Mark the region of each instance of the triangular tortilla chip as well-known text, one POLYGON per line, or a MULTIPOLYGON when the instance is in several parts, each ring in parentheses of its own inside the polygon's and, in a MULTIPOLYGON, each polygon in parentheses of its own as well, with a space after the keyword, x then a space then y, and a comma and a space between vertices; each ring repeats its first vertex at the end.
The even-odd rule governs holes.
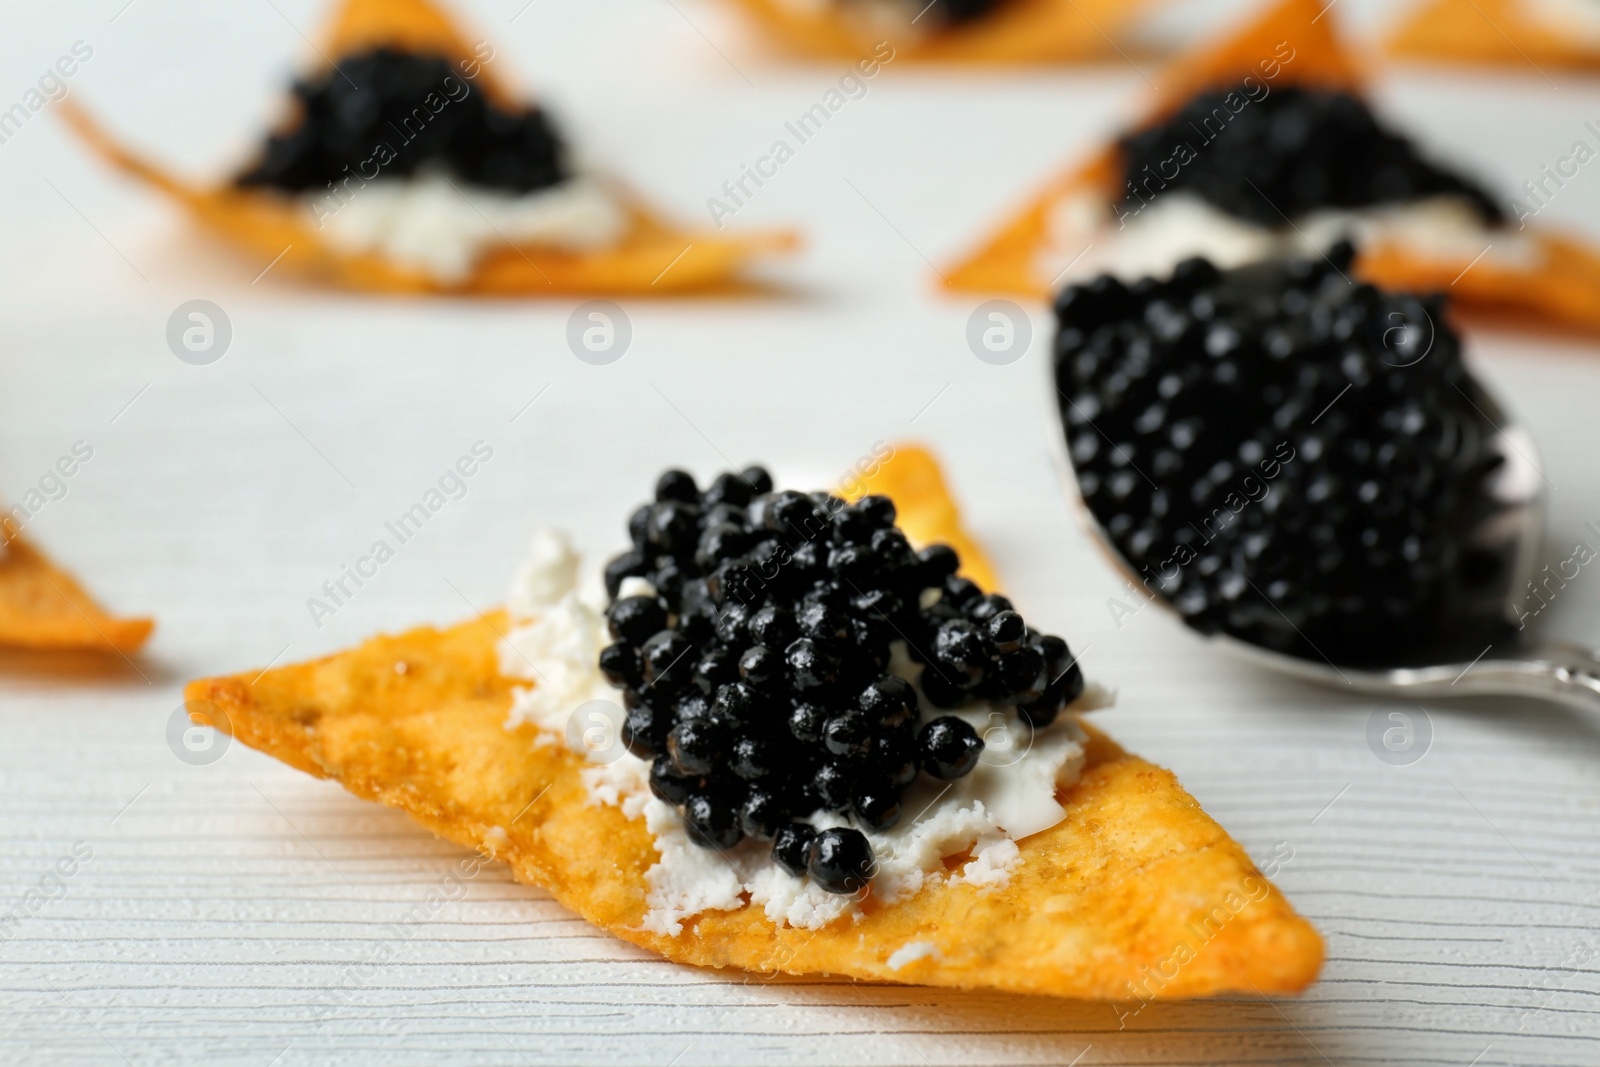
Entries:
MULTIPOLYGON (((1259 77, 1258 62, 1273 57, 1280 42, 1290 42, 1295 56, 1274 81, 1274 87, 1291 82, 1352 91, 1360 87, 1360 70, 1338 43, 1330 18, 1320 18, 1316 0, 1284 0, 1225 38, 1173 61, 1159 76, 1159 89, 1135 127, 1143 127, 1165 118, 1203 89, 1253 74, 1259 77)), ((1050 295, 1053 279, 1040 276, 1038 260, 1047 240, 1052 209, 1066 196, 1093 192, 1109 203, 1122 191, 1121 155, 1114 145, 1101 150, 1088 162, 1056 179, 972 256, 944 272, 948 288, 984 292, 1003 292, 1034 297, 1050 295)))
MULTIPOLYGON (((831 973, 868 979, 1136 1002, 1226 992, 1295 993, 1314 981, 1324 953, 1320 938, 1169 773, 1127 754, 1090 727, 1089 765, 1080 781, 1063 795, 1068 819, 1019 843, 1023 859, 1005 888, 939 885, 889 907, 865 900, 861 921, 841 920, 818 931, 775 926, 759 908, 703 913, 674 938, 645 931, 646 872, 658 855, 643 822, 589 802, 579 771, 585 764, 562 744, 536 744, 533 727, 504 728, 516 681, 499 675, 496 646, 509 621, 499 611, 446 630, 418 629, 310 663, 190 683, 186 695, 191 716, 311 774, 336 779, 354 794, 402 809, 435 833, 508 862, 519 880, 542 887, 591 922, 677 962, 764 972, 831 973)), ((953 503, 910 496, 897 501, 902 516, 953 515, 953 503)), ((932 492, 942 481, 890 472, 877 484, 932 492)), ((920 467, 919 449, 900 452, 920 467)))
MULTIPOLYGON (((1471 255, 1438 257, 1398 243, 1370 244, 1362 249, 1355 270, 1365 279, 1386 288, 1448 292, 1456 306, 1465 311, 1536 320, 1589 332, 1600 331, 1600 253, 1572 238, 1531 228, 1524 233, 1533 254, 1529 263, 1471 255)), ((1283 0, 1237 33, 1178 62, 1159 76, 1160 93, 1136 127, 1142 128, 1174 111, 1201 89, 1239 81, 1249 73, 1261 77, 1256 65, 1284 41, 1296 52, 1272 83, 1275 89, 1291 84, 1360 91, 1362 70, 1332 29, 1334 15, 1318 0, 1283 0)), ((1052 210, 1067 197, 1087 196, 1110 205, 1122 190, 1122 163, 1114 145, 1049 185, 971 256, 943 273, 950 289, 1047 298, 1056 283, 1041 261, 1048 248, 1052 210)))
POLYGON ((913 544, 944 543, 955 549, 961 560, 960 575, 969 579, 985 590, 996 590, 999 584, 994 568, 983 549, 967 532, 962 524, 959 510, 946 484, 942 470, 932 454, 920 446, 902 444, 893 446, 890 456, 878 464, 877 469, 864 477, 844 495, 851 500, 874 494, 886 496, 896 502, 896 523, 913 544))
MULTIPOLYGON (((72 99, 60 103, 61 116, 104 160, 175 198, 205 227, 262 259, 328 284, 384 292, 510 296, 584 293, 661 295, 687 291, 737 290, 737 273, 755 255, 794 248, 798 239, 789 231, 735 235, 681 230, 664 221, 627 190, 615 188, 630 217, 631 229, 616 246, 591 252, 564 251, 529 243, 507 245, 484 254, 466 280, 448 283, 377 255, 346 252, 325 242, 305 208, 294 199, 268 190, 241 190, 228 183, 209 185, 186 181, 124 147, 72 99)), ((427 0, 344 0, 326 31, 316 62, 325 68, 328 61, 381 45, 440 54, 453 59, 472 59, 473 51, 449 18, 427 0)), ((514 100, 506 85, 481 65, 478 80, 499 103, 514 100)))
POLYGON ((106 613, 72 576, 60 569, 7 524, 0 529, 0 628, 0 645, 37 650, 134 653, 144 644, 155 624, 148 618, 117 618, 106 613))
POLYGON ((1579 26, 1567 33, 1547 19, 1542 19, 1522 0, 1431 0, 1409 11, 1385 42, 1385 50, 1391 56, 1424 61, 1513 67, 1532 74, 1545 67, 1594 71, 1600 67, 1600 41, 1579 26))
POLYGON ((987 64, 1045 63, 1116 57, 1116 36, 1151 0, 1012 0, 992 14, 969 24, 923 33, 910 26, 902 31, 856 16, 835 2, 801 3, 790 0, 736 0, 774 42, 793 51, 812 56, 850 60, 872 56, 878 44, 886 40, 895 48, 895 62, 935 62, 987 64))
MULTIPOLYGON (((474 61, 480 58, 469 38, 452 18, 428 0, 344 0, 325 27, 313 61, 315 69, 326 70, 330 63, 337 64, 341 57, 381 48, 389 48, 404 52, 435 54, 454 61, 474 61)), ((515 107, 517 97, 511 86, 490 66, 484 63, 475 79, 498 104, 515 107)))

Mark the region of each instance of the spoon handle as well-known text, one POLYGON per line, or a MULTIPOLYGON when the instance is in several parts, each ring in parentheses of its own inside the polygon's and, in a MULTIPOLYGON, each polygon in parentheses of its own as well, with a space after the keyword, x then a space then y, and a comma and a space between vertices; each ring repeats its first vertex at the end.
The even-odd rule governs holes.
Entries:
POLYGON ((1438 696, 1461 695, 1493 695, 1526 696, 1600 709, 1600 653, 1576 645, 1555 641, 1538 641, 1508 654, 1490 653, 1447 684, 1419 679, 1415 690, 1419 695, 1438 696))

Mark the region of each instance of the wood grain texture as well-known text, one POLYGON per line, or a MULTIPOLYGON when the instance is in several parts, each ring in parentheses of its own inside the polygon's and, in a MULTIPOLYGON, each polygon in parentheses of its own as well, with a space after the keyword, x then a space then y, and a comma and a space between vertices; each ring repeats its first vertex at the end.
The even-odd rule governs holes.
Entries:
MULTIPOLYGON (((268 1067, 381 1063, 508 1067, 1067 1065, 1367 1067, 1590 1067, 1600 1060, 1600 788, 1600 725, 1591 717, 1511 701, 1429 706, 1431 747, 1410 767, 1380 762, 1365 730, 1400 708, 1275 680, 1225 658, 1151 610, 1114 624, 1106 602, 1125 593, 1071 518, 1046 455, 1045 316, 1032 307, 1034 348, 1008 368, 978 362, 963 335, 975 304, 929 293, 922 254, 943 263, 1009 198, 1117 129, 1144 81, 1124 67, 1056 76, 881 78, 739 216, 751 226, 806 219, 814 239, 797 275, 811 295, 792 302, 628 303, 635 348, 610 368, 580 363, 564 342, 574 304, 410 303, 308 293, 260 257, 221 258, 163 204, 101 175, 43 111, 0 149, 7 255, 0 258, 0 491, 13 501, 81 436, 96 456, 28 529, 111 605, 150 611, 161 620, 136 673, 119 660, 90 672, 0 653, 0 1063, 268 1067), (534 523, 562 522, 581 543, 621 547, 623 518, 668 461, 704 475, 757 459, 794 484, 833 486, 876 441, 914 437, 939 448, 971 524, 1027 617, 1067 637, 1119 700, 1095 720, 1130 749, 1170 769, 1328 939, 1324 977, 1302 999, 1089 1007, 1047 998, 710 973, 658 961, 508 876, 392 812, 233 743, 211 764, 180 760, 167 739, 185 678, 313 658, 419 622, 467 617, 500 601, 534 523), (333 616, 313 624, 305 602, 362 555, 480 437, 495 457, 333 616), (180 364, 161 336, 172 309, 196 296, 216 300, 234 320, 234 347, 209 368, 180 364), (46 878, 80 841, 95 851, 60 887, 46 878)), ((839 76, 833 69, 762 67, 710 2, 644 0, 522 5, 465 0, 460 4, 574 127, 611 131, 607 156, 688 214, 839 76), (752 90, 694 28, 697 24, 760 89, 752 90)), ((252 108, 266 121, 286 70, 324 9, 312 0, 207 5, 119 1, 15 6, 0 81, 12 102, 72 40, 90 40, 96 55, 69 84, 156 157, 221 172, 249 143, 229 138, 252 108)), ((1600 375, 1594 346, 1474 331, 1468 354, 1540 440, 1552 498, 1551 563, 1600 516, 1600 456, 1592 432, 1600 375)), ((1387 81, 1385 104, 1429 127, 1438 148, 1523 181, 1600 112, 1600 84, 1440 75, 1387 81)), ((1536 620, 1549 635, 1600 643, 1600 584, 1589 567, 1536 620)), ((1600 196, 1586 169, 1539 221, 1593 234, 1600 196)))

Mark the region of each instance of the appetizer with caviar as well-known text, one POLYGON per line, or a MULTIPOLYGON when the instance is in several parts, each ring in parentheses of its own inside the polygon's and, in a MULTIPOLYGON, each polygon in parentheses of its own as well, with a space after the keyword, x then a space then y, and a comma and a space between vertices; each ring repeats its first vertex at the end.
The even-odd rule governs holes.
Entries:
POLYGON ((1590 0, 1427 0, 1405 12, 1386 42, 1386 51, 1392 56, 1427 62, 1506 67, 1539 78, 1544 68, 1600 71, 1600 5, 1590 0))
MULTIPOLYGON (((151 619, 119 617, 108 614, 72 576, 59 568, 20 534, 18 520, 9 516, 0 519, 0 647, 46 651, 132 654, 142 647, 155 625, 151 619)), ((26 511, 26 502, 13 509, 26 511)))
POLYGON ((781 47, 817 57, 848 60, 878 55, 887 46, 892 57, 901 62, 1003 63, 1036 63, 1117 58, 1115 38, 1150 0, 768 0, 734 0, 771 41, 781 47))
POLYGON ((444 630, 421 628, 315 662, 193 682, 186 694, 191 714, 296 767, 403 810, 444 837, 488 852, 592 922, 677 962, 711 966, 1123 1000, 1300 991, 1317 976, 1323 944, 1243 852, 1164 771, 1122 751, 1082 717, 1108 701, 1061 638, 1037 628, 992 583, 988 561, 961 528, 939 470, 922 450, 894 450, 849 496, 780 490, 760 467, 701 483, 670 470, 626 523, 628 548, 591 570, 559 533, 541 532, 514 579, 507 608, 444 630))
POLYGON ((429 0, 344 0, 316 54, 317 64, 293 83, 289 111, 250 165, 218 186, 179 179, 117 144, 84 110, 66 100, 63 115, 88 143, 119 168, 179 200, 202 224, 259 257, 262 265, 299 271, 319 280, 361 289, 494 295, 666 292, 730 287, 752 256, 793 246, 790 234, 689 233, 665 223, 619 182, 588 167, 544 109, 517 98, 491 45, 469 42, 429 0))
POLYGON ((1362 95, 1357 65, 1333 33, 1334 14, 1316 0, 1284 0, 1254 22, 1214 47, 1178 62, 1158 79, 1162 94, 1151 114, 1095 159, 1057 181, 964 263, 944 273, 951 288, 1045 296, 1065 282, 1111 272, 1126 282, 1170 271, 1180 260, 1199 255, 1224 268, 1274 258, 1325 253, 1340 241, 1354 242, 1354 275, 1385 287, 1407 290, 1450 290, 1456 307, 1589 332, 1600 331, 1600 255, 1581 242, 1528 222, 1531 209, 1517 201, 1502 201, 1474 178, 1438 161, 1376 114, 1362 95))

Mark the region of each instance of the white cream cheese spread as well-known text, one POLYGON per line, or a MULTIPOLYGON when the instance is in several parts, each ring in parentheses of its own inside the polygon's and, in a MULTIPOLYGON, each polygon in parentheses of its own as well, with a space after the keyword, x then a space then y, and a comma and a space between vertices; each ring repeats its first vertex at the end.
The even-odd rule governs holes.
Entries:
MULTIPOLYGON (((986 744, 979 765, 965 777, 946 784, 920 778, 902 796, 903 818, 890 830, 865 833, 878 864, 870 892, 877 902, 893 903, 940 883, 1005 886, 1020 858, 1018 841, 1056 825, 1066 816, 1057 794, 1077 781, 1083 767, 1085 735, 1068 713, 1047 728, 1032 730, 1015 715, 980 703, 938 713, 923 701, 923 715, 954 714, 971 724, 986 744)), ((643 818, 661 856, 648 872, 646 930, 675 936, 685 921, 707 911, 761 907, 772 922, 810 930, 861 912, 859 899, 827 892, 812 882, 789 875, 770 858, 771 843, 747 840, 725 852, 693 844, 677 811, 650 793, 648 763, 628 753, 618 742, 596 748, 574 747, 592 763, 582 771, 591 803, 618 806, 628 818, 643 818)), ((579 567, 566 537, 545 531, 535 535, 528 560, 518 569, 509 600, 514 624, 498 650, 502 674, 533 683, 515 691, 507 729, 530 723, 539 730, 539 744, 568 743, 568 722, 577 709, 593 699, 613 701, 620 717, 622 696, 598 669, 598 653, 609 642, 598 596, 587 602, 578 589, 579 567)), ((1068 711, 1084 711, 1110 704, 1110 694, 1091 685, 1068 711)), ((919 669, 897 645, 890 671, 913 680, 919 669)), ((823 810, 807 820, 818 829, 851 825, 848 818, 823 810)))
POLYGON ((501 674, 535 683, 516 691, 507 728, 529 723, 537 727, 545 744, 562 737, 573 712, 594 699, 620 702, 620 693, 606 681, 597 664, 599 653, 610 641, 601 611, 578 592, 579 560, 565 534, 542 529, 534 534, 527 559, 517 569, 508 598, 508 611, 517 623, 498 648, 501 674))
POLYGON ((931 959, 936 961, 942 957, 942 953, 932 942, 916 941, 907 943, 890 955, 885 963, 892 970, 898 971, 922 959, 931 959))
POLYGON ((330 245, 348 253, 376 253, 402 267, 419 271, 441 282, 458 282, 467 278, 484 254, 507 245, 538 244, 569 252, 591 251, 617 243, 625 232, 629 221, 625 209, 599 180, 581 175, 527 194, 514 194, 472 185, 433 169, 405 178, 378 178, 336 199, 321 191, 304 199, 306 209, 330 245))
POLYGON ((1081 194, 1060 200, 1051 214, 1049 242, 1038 263, 1041 276, 1057 279, 1056 283, 1110 273, 1127 282, 1146 276, 1167 276, 1180 260, 1202 255, 1222 270, 1269 258, 1323 253, 1346 237, 1362 248, 1394 244, 1423 259, 1465 264, 1481 256, 1484 261, 1520 267, 1536 266, 1541 250, 1525 235, 1484 225, 1465 198, 1442 196, 1354 211, 1322 209, 1278 228, 1263 227, 1228 215, 1192 193, 1175 190, 1126 211, 1119 222, 1096 194, 1081 194))

